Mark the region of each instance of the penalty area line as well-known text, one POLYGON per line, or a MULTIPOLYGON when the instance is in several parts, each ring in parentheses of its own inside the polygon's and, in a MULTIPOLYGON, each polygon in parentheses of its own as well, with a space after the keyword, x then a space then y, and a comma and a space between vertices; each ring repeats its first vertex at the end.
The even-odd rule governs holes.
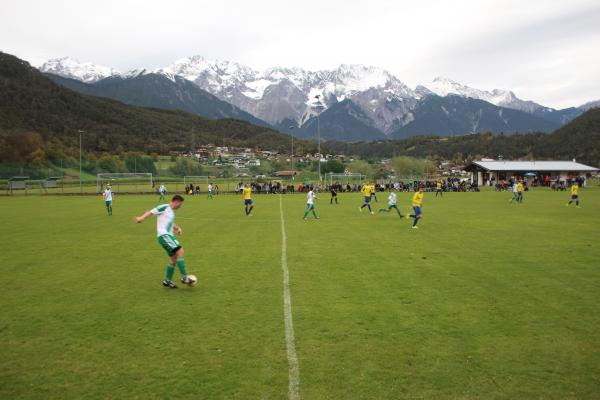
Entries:
POLYGON ((283 292, 284 314, 285 330, 286 344, 289 372, 288 396, 290 400, 297 400, 300 398, 299 393, 299 385, 300 381, 299 374, 299 366, 295 347, 295 343, 292 313, 291 299, 289 283, 289 272, 287 264, 287 239, 286 235, 282 199, 281 194, 279 197, 282 243, 281 256, 281 264, 283 275, 283 292))

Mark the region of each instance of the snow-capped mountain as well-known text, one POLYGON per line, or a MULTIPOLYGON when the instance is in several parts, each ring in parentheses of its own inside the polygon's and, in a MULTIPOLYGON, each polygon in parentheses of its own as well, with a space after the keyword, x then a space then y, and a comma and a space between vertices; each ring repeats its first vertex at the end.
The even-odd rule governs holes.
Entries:
POLYGON ((585 111, 586 111, 593 108, 600 108, 600 100, 595 100, 597 101, 591 101, 584 104, 578 107, 578 109, 585 111))
MULTIPOLYGON (((424 85, 419 85, 413 90, 392 74, 378 67, 350 64, 343 64, 332 70, 309 71, 301 68, 275 67, 260 71, 235 62, 206 59, 200 55, 178 60, 168 66, 151 71, 140 69, 122 73, 112 68, 79 62, 67 57, 48 61, 40 69, 44 72, 92 83, 114 75, 124 79, 132 79, 149 74, 161 75, 176 83, 179 76, 192 82, 201 89, 284 131, 295 125, 297 133, 302 133, 302 126, 313 122, 317 113, 331 113, 325 121, 331 121, 331 129, 352 132, 348 137, 358 138, 361 130, 374 129, 390 137, 396 136, 397 132, 410 133, 407 126, 432 129, 425 133, 435 134, 439 126, 419 119, 446 118, 447 131, 455 134, 475 132, 481 125, 505 132, 516 131, 547 131, 564 124, 584 111, 578 108, 555 110, 530 101, 519 99, 512 91, 496 89, 489 91, 472 88, 447 78, 437 78, 424 85), (536 117, 511 113, 510 122, 483 125, 475 123, 484 111, 481 103, 468 101, 456 102, 450 98, 482 100, 496 109, 485 108, 486 116, 494 115, 504 121, 503 110, 507 108, 536 117), (448 101, 426 101, 438 96, 448 101), (347 128, 356 120, 356 129, 347 128), (440 109, 424 112, 433 106, 440 109), (343 102, 343 106, 333 107, 343 102)), ((364 137, 374 137, 372 132, 364 137)), ((305 133, 310 134, 310 129, 306 128, 305 133)))
POLYGON ((93 83, 84 83, 80 81, 48 73, 44 74, 57 84, 74 91, 93 96, 109 98, 120 101, 127 104, 172 110, 179 110, 198 115, 210 119, 224 119, 228 118, 246 121, 256 125, 271 128, 271 126, 228 102, 219 99, 215 96, 203 90, 192 82, 176 75, 173 79, 161 74, 156 74, 138 70, 118 76, 112 76, 93 83))
POLYGON ((512 91, 497 89, 491 91, 487 91, 474 88, 456 82, 451 79, 442 77, 438 77, 424 86, 426 89, 442 97, 449 95, 458 95, 464 97, 482 100, 501 107, 509 108, 527 112, 532 114, 543 110, 551 110, 532 101, 525 101, 518 98, 512 91))
POLYGON ((291 119, 301 123, 314 115, 315 96, 320 96, 319 104, 325 109, 345 99, 350 99, 363 108, 373 121, 375 127, 385 132, 397 124, 407 109, 418 97, 415 92, 390 73, 382 69, 370 66, 341 64, 336 70, 307 71, 301 68, 289 68, 275 67, 260 72, 237 63, 208 60, 200 56, 196 56, 180 60, 155 72, 179 75, 194 82, 203 89, 270 123, 276 124, 285 119, 291 119))
POLYGON ((89 62, 83 63, 75 59, 68 57, 50 59, 39 68, 43 72, 50 73, 64 77, 74 79, 88 83, 93 83, 113 75, 117 75, 120 73, 116 69, 109 67, 97 65, 89 62))

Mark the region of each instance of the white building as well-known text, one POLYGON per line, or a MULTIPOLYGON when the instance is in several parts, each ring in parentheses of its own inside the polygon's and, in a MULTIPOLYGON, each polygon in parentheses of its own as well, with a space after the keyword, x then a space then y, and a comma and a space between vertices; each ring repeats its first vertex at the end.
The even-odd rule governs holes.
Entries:
POLYGON ((584 176, 588 177, 593 173, 597 173, 600 169, 572 161, 515 161, 493 160, 472 161, 464 170, 471 173, 471 179, 479 185, 483 185, 487 180, 494 180, 497 182, 509 180, 512 176, 532 180, 536 177, 543 183, 548 175, 552 181, 560 177, 560 180, 565 180, 570 177, 584 176))

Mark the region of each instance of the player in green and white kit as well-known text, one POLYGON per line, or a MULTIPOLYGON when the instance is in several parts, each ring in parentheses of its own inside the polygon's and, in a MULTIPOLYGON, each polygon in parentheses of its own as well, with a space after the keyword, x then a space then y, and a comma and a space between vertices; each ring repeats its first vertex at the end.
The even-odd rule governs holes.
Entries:
POLYGON ((395 189, 391 189, 391 191, 388 197, 388 208, 383 208, 379 209, 379 212, 390 212, 394 208, 401 219, 403 216, 397 206, 397 196, 395 192, 396 191, 395 189))
POLYGON ((160 196, 159 199, 159 201, 163 201, 166 200, 164 195, 166 194, 166 188, 163 183, 159 187, 158 191, 160 196))
POLYGON ((207 188, 208 194, 208 198, 211 199, 213 198, 213 187, 212 183, 210 183, 207 188))
POLYGON ((316 213, 314 203, 315 199, 317 198, 312 188, 311 188, 309 192, 307 194, 307 207, 304 214, 303 219, 306 220, 309 213, 310 212, 312 212, 312 214, 315 219, 319 219, 319 218, 316 213))
POLYGON ((110 185, 107 185, 106 188, 103 193, 103 197, 108 215, 112 217, 112 198, 113 194, 110 185))
POLYGON ((180 235, 183 233, 181 228, 175 224, 175 210, 179 209, 184 201, 183 197, 179 195, 175 195, 169 203, 158 206, 144 213, 142 216, 133 218, 135 223, 140 223, 153 214, 157 217, 157 235, 159 243, 167 253, 170 259, 169 263, 166 270, 166 277, 163 282, 163 286, 171 288, 177 288, 176 284, 172 281, 176 264, 179 269, 182 283, 191 285, 193 283, 188 280, 184 258, 184 250, 178 240, 175 238, 174 233, 180 235))

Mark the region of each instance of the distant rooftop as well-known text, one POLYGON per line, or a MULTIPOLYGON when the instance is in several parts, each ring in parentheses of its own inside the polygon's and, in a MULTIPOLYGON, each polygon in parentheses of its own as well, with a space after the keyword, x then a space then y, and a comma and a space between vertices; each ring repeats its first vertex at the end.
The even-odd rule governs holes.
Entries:
POLYGON ((493 171, 504 171, 525 172, 547 171, 549 172, 554 171, 595 172, 600 169, 573 161, 511 161, 497 160, 495 161, 483 160, 474 161, 464 169, 471 169, 474 167, 479 167, 486 170, 493 171))

